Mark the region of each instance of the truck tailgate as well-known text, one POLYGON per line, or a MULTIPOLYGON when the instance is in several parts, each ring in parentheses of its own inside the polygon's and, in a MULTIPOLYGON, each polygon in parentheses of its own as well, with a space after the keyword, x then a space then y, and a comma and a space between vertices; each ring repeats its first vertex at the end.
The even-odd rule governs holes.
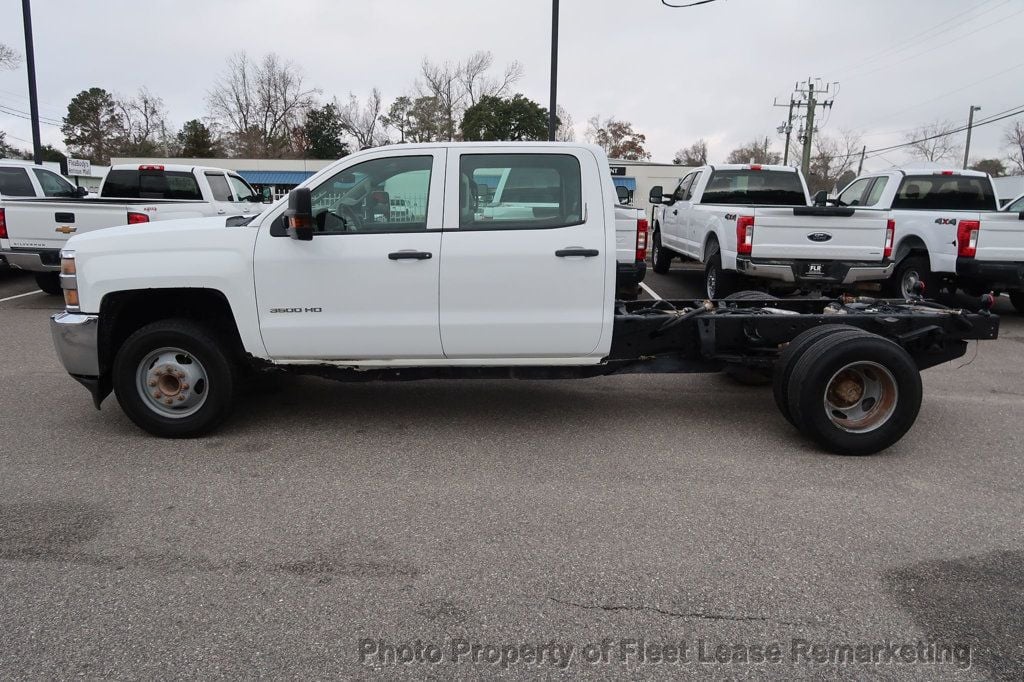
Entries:
POLYGON ((980 261, 1003 261, 1024 262, 1024 220, 1021 219, 1024 213, 982 213, 977 245, 976 259, 980 261))
POLYGON ((755 218, 752 251, 752 258, 863 261, 882 261, 888 213, 875 210, 827 207, 754 208, 755 218))
POLYGON ((4 200, 3 205, 8 232, 10 248, 59 249, 73 235, 107 227, 127 224, 127 211, 124 205, 112 205, 101 203, 70 202, 64 203, 41 200, 30 201, 4 200))

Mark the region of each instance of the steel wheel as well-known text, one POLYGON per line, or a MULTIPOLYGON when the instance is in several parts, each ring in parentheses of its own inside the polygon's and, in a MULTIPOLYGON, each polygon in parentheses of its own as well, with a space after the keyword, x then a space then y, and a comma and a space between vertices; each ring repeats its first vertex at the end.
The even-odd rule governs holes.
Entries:
POLYGON ((136 375, 136 387, 143 404, 155 413, 166 417, 178 419, 188 417, 201 409, 207 400, 209 379, 205 368, 194 356, 177 347, 162 347, 147 354, 139 364, 136 375))
POLYGON ((706 292, 708 299, 715 299, 717 291, 718 271, 717 266, 713 265, 708 269, 706 275, 706 292))
POLYGON ((848 364, 835 373, 829 381, 824 394, 824 408, 829 420, 838 428, 849 433, 866 433, 874 430, 887 422, 895 412, 899 396, 896 379, 888 369, 875 362, 863 361, 848 364))
POLYGON ((922 277, 916 268, 908 268, 903 272, 900 284, 900 293, 902 298, 906 299, 916 295, 914 289, 917 283, 922 281, 922 277))

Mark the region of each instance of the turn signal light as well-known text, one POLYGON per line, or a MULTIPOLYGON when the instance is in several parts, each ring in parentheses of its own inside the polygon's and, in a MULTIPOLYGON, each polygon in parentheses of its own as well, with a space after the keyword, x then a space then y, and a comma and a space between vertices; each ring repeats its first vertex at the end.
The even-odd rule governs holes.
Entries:
POLYGON ((883 253, 883 258, 887 259, 891 258, 893 250, 895 223, 894 219, 888 219, 887 223, 883 253))
POLYGON ((646 260, 647 256, 649 222, 645 217, 637 221, 636 257, 636 262, 642 262, 646 260))
POLYGON ((752 248, 754 229, 754 216, 739 216, 736 223, 737 243, 737 253, 748 255, 752 253, 752 248))
POLYGON ((79 296, 77 289, 65 289, 63 290, 65 305, 68 310, 76 310, 80 307, 79 296))
POLYGON ((143 213, 133 212, 128 212, 127 217, 128 223, 129 225, 136 224, 147 223, 150 221, 149 216, 143 213))
POLYGON ((957 232, 958 256, 963 257, 972 258, 976 256, 979 231, 980 229, 980 221, 974 220, 961 220, 958 225, 957 232))

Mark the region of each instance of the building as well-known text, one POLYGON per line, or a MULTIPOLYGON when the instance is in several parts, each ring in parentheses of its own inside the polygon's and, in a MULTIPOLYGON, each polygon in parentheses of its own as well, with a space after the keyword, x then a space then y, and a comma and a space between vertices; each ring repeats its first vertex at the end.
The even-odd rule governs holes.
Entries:
MULTIPOLYGON (((164 158, 113 158, 111 164, 177 164, 225 168, 236 172, 259 191, 269 186, 275 199, 280 198, 308 178, 335 160, 296 159, 164 158)), ((683 166, 645 161, 610 160, 614 185, 625 187, 633 193, 632 204, 640 208, 648 209, 648 195, 653 186, 660 185, 668 192, 691 169, 683 166)))

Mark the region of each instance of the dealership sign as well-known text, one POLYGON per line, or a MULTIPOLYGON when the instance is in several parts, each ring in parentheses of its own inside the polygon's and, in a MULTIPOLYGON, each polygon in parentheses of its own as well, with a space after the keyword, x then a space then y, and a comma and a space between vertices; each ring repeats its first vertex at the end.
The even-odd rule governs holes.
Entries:
POLYGON ((91 163, 89 160, 69 158, 67 160, 67 175, 72 176, 92 176, 91 163))

